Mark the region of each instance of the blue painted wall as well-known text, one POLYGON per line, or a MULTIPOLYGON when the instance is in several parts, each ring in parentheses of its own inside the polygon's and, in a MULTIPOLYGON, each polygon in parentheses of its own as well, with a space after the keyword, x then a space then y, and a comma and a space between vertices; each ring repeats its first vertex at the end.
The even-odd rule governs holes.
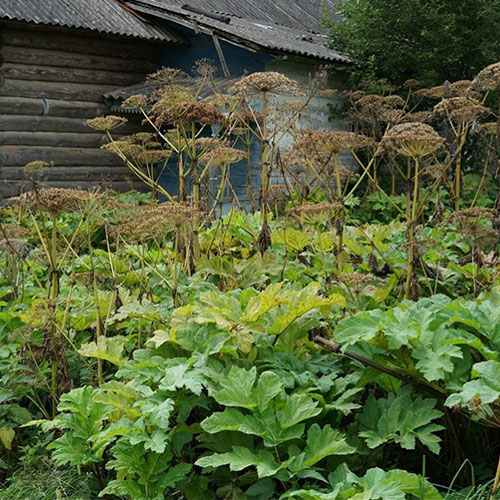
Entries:
MULTIPOLYGON (((202 58, 206 58, 210 59, 215 63, 217 67, 220 67, 220 61, 211 36, 204 34, 196 34, 190 29, 180 27, 176 25, 175 29, 180 32, 188 41, 190 45, 181 47, 174 47, 166 46, 163 50, 160 61, 163 66, 176 67, 188 72, 192 69, 193 64, 198 60, 202 58)), ((274 59, 272 56, 267 54, 253 52, 236 46, 219 39, 229 70, 232 76, 238 76, 248 72, 264 71, 266 64, 274 59)), ((219 69, 218 76, 224 76, 222 70, 219 69)))

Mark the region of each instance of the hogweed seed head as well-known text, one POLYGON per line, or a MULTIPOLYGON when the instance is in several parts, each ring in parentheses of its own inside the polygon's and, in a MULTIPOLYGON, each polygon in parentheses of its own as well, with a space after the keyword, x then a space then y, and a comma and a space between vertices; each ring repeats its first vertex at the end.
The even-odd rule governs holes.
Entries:
POLYGON ((498 62, 488 66, 481 71, 473 80, 471 85, 471 89, 477 91, 488 91, 498 89, 500 86, 500 62, 498 62))
POLYGON ((230 91, 240 94, 250 94, 254 93, 261 94, 270 92, 279 93, 294 93, 298 91, 297 84, 282 74, 277 72, 257 72, 244 77, 233 85, 230 91))
POLYGON ((387 148, 392 149, 405 156, 417 158, 425 156, 433 153, 443 145, 444 139, 430 126, 423 123, 416 122, 412 123, 405 123, 394 126, 387 132, 382 140, 382 145, 387 148))
POLYGON ((109 131, 119 127, 127 123, 127 118, 111 115, 93 118, 86 121, 87 126, 96 130, 103 131, 109 131))

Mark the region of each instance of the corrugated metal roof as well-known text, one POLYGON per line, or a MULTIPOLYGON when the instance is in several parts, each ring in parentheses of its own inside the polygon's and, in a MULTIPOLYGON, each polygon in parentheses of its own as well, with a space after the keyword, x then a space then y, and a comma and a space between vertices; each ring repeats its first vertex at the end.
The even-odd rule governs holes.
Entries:
MULTIPOLYGON (((126 4, 139 11, 160 17, 164 19, 193 28, 193 22, 203 31, 216 34, 226 40, 246 46, 255 50, 265 50, 278 53, 290 53, 345 64, 351 63, 350 59, 325 46, 328 39, 322 35, 309 31, 304 28, 291 27, 273 22, 267 22, 235 16, 228 12, 222 13, 228 18, 225 20, 210 16, 213 10, 204 14, 174 5, 175 0, 125 0, 126 4)), ((288 0, 288 5, 302 4, 303 2, 288 0)), ((251 2, 231 2, 240 7, 251 2)), ((200 9, 203 2, 199 1, 194 8, 200 9)), ((284 4, 283 0, 278 0, 278 4, 284 4)), ((333 0, 328 0, 331 4, 333 0)))
POLYGON ((129 36, 145 39, 172 42, 179 42, 183 40, 171 30, 144 21, 128 10, 116 0, 0 0, 0 18, 21 21, 32 22, 37 24, 54 25, 77 28, 83 28, 102 33, 129 36))
POLYGON ((342 0, 157 0, 153 3, 158 6, 174 6, 181 7, 187 4, 205 10, 237 17, 260 23, 271 23, 292 28, 319 32, 323 32, 322 19, 325 12, 335 18, 338 6, 342 0))

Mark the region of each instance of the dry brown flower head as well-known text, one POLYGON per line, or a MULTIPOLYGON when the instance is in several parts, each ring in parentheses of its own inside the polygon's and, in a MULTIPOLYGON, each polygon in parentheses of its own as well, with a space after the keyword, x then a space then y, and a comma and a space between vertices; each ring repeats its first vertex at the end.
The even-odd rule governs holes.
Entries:
POLYGON ((78 189, 48 188, 45 188, 23 193, 12 200, 24 206, 34 208, 53 213, 64 211, 73 211, 79 209, 82 203, 95 193, 85 191, 78 189))
POLYGON ((240 94, 250 94, 254 93, 261 94, 270 92, 277 93, 296 93, 298 90, 297 84, 282 74, 277 72, 257 72, 244 77, 233 85, 230 91, 240 94))
POLYGON ((54 162, 49 162, 37 160, 27 163, 23 168, 24 172, 27 173, 37 172, 54 166, 54 162))
POLYGON ((86 121, 87 126, 96 130, 103 131, 109 131, 119 127, 123 125, 127 122, 127 118, 111 115, 93 118, 86 121))
POLYGON ((149 150, 145 150, 138 154, 135 158, 138 162, 138 163, 152 165, 162 162, 167 162, 171 155, 171 151, 166 150, 154 149, 149 150))
POLYGON ((123 219, 113 226, 113 235, 116 237, 120 236, 128 242, 144 242, 154 240, 160 240, 174 230, 186 225, 191 221, 195 213, 192 208, 188 204, 177 202, 167 202, 167 203, 130 206, 128 212, 120 211, 119 214, 123 219))
POLYGON ((209 78, 213 76, 216 72, 216 68, 213 61, 208 58, 202 58, 194 62, 193 69, 193 73, 197 74, 203 78, 209 78))
POLYGON ((344 131, 321 131, 317 132, 311 131, 305 131, 295 142, 295 147, 303 153, 318 153, 337 154, 344 151, 352 151, 368 147, 374 143, 367 137, 352 132, 344 131))
POLYGON ((247 154, 242 150, 226 146, 219 146, 203 155, 202 162, 208 165, 226 165, 230 164, 235 163, 243 159, 247 158, 247 154))
POLYGON ((405 123, 394 126, 386 133, 382 141, 383 146, 396 151, 404 156, 419 158, 433 153, 443 145, 444 139, 429 125, 417 122, 412 123, 405 123))
POLYGON ((418 112, 408 113, 404 116, 403 121, 408 122, 420 122, 422 123, 428 121, 432 116, 432 112, 428 111, 416 111, 418 112))
POLYGON ((131 96, 124 100, 121 106, 125 108, 129 107, 136 108, 143 108, 147 106, 149 101, 148 97, 144 95, 138 94, 131 96))
POLYGON ((159 83, 166 85, 170 85, 174 84, 177 80, 182 79, 187 79, 189 78, 188 74, 180 69, 168 67, 164 67, 149 75, 146 80, 159 83))
POLYGON ((471 85, 471 89, 477 91, 486 91, 498 89, 500 86, 500 62, 498 62, 488 66, 481 71, 474 79, 471 85))
POLYGON ((144 149, 142 145, 132 143, 127 140, 119 140, 110 142, 101 146, 101 148, 113 153, 118 154, 123 154, 127 156, 134 157, 141 153, 144 149))
POLYGON ((434 107, 434 113, 447 116, 452 119, 465 122, 471 122, 484 115, 489 113, 488 108, 484 107, 476 100, 469 97, 454 97, 450 98, 444 99, 434 107))
POLYGON ((203 101, 185 101, 162 108, 156 116, 155 124, 160 127, 163 123, 170 123, 179 126, 188 126, 194 123, 204 125, 220 124, 225 122, 225 116, 213 106, 203 101))

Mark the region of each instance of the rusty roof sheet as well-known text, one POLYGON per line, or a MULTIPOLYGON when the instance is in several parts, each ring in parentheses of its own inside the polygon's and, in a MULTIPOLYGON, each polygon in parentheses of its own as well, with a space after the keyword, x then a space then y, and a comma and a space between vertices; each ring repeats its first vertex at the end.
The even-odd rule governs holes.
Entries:
POLYGON ((128 10, 116 0, 0 0, 0 19, 5 19, 29 22, 46 25, 53 25, 86 29, 101 33, 135 37, 143 39, 178 43, 183 40, 174 31, 158 25, 149 23, 143 16, 139 16, 128 10))
MULTIPOLYGON (((126 0, 126 4, 141 12, 156 16, 192 28, 194 24, 197 29, 209 33, 213 33, 230 42, 245 46, 251 49, 265 51, 273 53, 288 53, 343 64, 350 64, 350 59, 327 47, 327 37, 300 27, 293 27, 273 22, 245 18, 226 12, 207 11, 199 6, 203 2, 199 2, 194 6, 182 6, 174 5, 175 0, 126 0)), ((288 5, 294 5, 302 2, 288 0, 288 5)), ((229 3, 241 6, 249 2, 234 2, 229 3)), ((283 3, 278 0, 278 4, 283 3)))

